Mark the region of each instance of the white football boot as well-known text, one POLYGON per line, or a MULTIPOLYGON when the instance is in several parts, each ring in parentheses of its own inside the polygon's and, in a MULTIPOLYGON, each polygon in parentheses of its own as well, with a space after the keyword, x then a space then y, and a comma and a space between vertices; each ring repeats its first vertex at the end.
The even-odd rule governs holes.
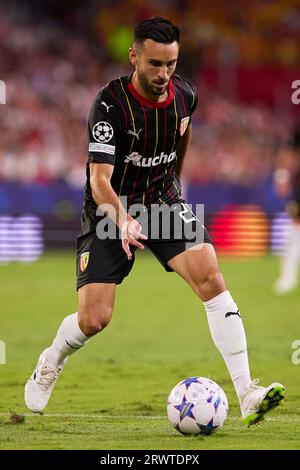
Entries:
POLYGON ((260 380, 254 380, 248 387, 244 395, 241 400, 241 408, 243 423, 249 426, 255 424, 264 419, 264 415, 272 409, 278 406, 285 396, 285 387, 279 383, 273 383, 267 387, 262 387, 257 385, 260 380))
POLYGON ((36 413, 42 413, 48 402, 55 384, 60 374, 62 367, 61 368, 51 365, 45 356, 45 351, 43 351, 39 358, 36 368, 26 384, 24 396, 25 403, 29 410, 36 413))

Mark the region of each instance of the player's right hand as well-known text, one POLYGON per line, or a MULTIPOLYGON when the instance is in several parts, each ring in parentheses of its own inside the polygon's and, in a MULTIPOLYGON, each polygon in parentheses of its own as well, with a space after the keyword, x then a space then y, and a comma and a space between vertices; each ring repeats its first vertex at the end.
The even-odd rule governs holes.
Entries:
POLYGON ((126 222, 123 226, 121 231, 122 243, 122 247, 125 252, 129 261, 132 259, 132 254, 130 250, 130 244, 131 244, 143 250, 144 249, 144 245, 138 241, 138 239, 145 240, 147 239, 147 236, 141 233, 142 227, 140 223, 133 219, 126 222))

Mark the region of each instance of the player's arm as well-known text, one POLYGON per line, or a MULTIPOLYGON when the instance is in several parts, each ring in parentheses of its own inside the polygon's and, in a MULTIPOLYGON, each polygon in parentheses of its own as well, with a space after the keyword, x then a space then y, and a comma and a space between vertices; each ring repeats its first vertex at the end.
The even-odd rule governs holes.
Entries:
POLYGON ((129 260, 132 258, 132 254, 130 250, 130 243, 138 248, 144 249, 144 246, 137 240, 140 239, 144 240, 148 238, 141 233, 142 228, 140 224, 129 215, 123 207, 119 198, 111 186, 111 179, 113 171, 113 167, 111 164, 101 163, 90 163, 90 184, 93 198, 97 205, 101 207, 103 211, 107 214, 120 229, 122 236, 122 246, 129 260))
POLYGON ((122 238, 122 246, 129 260, 132 258, 129 245, 131 244, 143 250, 144 246, 136 239, 144 239, 148 238, 141 234, 141 228, 140 224, 127 214, 118 197, 111 185, 111 179, 114 167, 116 148, 118 144, 118 135, 122 134, 122 130, 120 126, 121 120, 117 110, 116 102, 112 100, 112 96, 105 88, 97 96, 93 103, 89 114, 88 123, 89 152, 88 160, 90 171, 90 184, 93 198, 98 206, 105 205, 105 211, 107 214, 120 229, 122 238))
POLYGON ((186 154, 188 147, 189 144, 191 140, 192 134, 192 125, 190 124, 181 138, 178 146, 177 153, 177 157, 176 172, 179 177, 180 177, 182 169, 184 158, 186 154))

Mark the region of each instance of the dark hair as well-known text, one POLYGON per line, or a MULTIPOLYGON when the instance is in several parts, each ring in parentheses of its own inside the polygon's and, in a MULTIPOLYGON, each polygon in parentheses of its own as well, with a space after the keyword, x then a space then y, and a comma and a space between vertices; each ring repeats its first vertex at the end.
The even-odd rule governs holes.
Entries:
POLYGON ((136 26, 134 32, 134 41, 141 44, 147 39, 151 39, 156 42, 170 44, 175 41, 180 42, 180 32, 177 26, 170 21, 161 17, 154 17, 156 18, 151 18, 140 21, 136 26))

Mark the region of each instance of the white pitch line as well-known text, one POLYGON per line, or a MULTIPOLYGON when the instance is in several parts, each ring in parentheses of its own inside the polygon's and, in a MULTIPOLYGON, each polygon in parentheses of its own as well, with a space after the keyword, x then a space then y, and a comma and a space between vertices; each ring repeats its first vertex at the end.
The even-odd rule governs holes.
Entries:
MULTIPOLYGON (((113 419, 163 419, 167 416, 154 416, 132 415, 107 415, 103 414, 99 415, 91 414, 75 414, 47 413, 43 414, 35 413, 24 413, 20 412, 19 414, 26 417, 32 417, 63 418, 67 418, 100 419, 106 419, 104 418, 113 419)), ((0 413, 0 417, 9 417, 12 413, 0 413)))

